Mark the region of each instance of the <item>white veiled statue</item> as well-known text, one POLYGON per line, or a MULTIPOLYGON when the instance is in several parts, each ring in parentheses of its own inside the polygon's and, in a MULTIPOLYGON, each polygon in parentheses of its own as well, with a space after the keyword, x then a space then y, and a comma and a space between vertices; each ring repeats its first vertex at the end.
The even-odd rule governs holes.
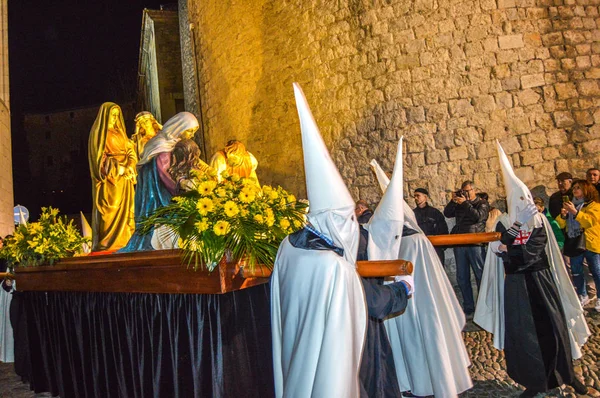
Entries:
POLYGON ((359 227, 354 214, 354 202, 327 150, 301 88, 295 82, 294 90, 301 126, 307 193, 310 204, 308 219, 314 229, 335 246, 343 249, 343 256, 329 250, 315 250, 295 247, 288 236, 280 245, 271 279, 271 308, 275 391, 277 397, 359 397, 358 376, 366 330, 367 316, 363 287, 355 267, 359 236, 359 227))
MULTIPOLYGON (((400 194, 395 200, 380 203, 369 224, 379 223, 376 215, 393 214, 390 210, 379 209, 382 205, 395 207, 394 213, 403 212, 404 225, 418 232, 403 237, 399 249, 395 246, 394 235, 398 228, 402 229, 402 225, 395 225, 393 234, 383 229, 379 232, 371 228, 368 233, 382 236, 369 237, 369 260, 375 260, 391 258, 411 261, 414 266, 413 276, 415 287, 415 292, 404 314, 386 320, 385 325, 392 348, 397 375, 401 391, 409 391, 418 396, 454 397, 472 387, 472 383, 469 373, 470 360, 463 341, 461 332, 465 324, 465 317, 449 280, 432 244, 419 227, 413 212, 400 194), (371 248, 372 243, 378 241, 385 243, 381 247, 371 248), (387 248, 385 242, 387 237, 387 248)), ((380 186, 384 192, 395 187, 402 189, 402 174, 394 172, 391 183, 375 160, 370 163, 374 168, 380 186)), ((402 148, 400 143, 398 148, 395 169, 402 163, 402 148)), ((399 223, 390 219, 390 225, 399 223)))

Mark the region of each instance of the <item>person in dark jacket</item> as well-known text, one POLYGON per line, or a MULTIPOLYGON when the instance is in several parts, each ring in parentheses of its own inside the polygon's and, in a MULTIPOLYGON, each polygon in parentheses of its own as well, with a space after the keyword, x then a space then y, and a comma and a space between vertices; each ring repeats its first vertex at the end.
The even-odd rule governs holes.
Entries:
MULTIPOLYGON (((419 226, 427 236, 432 235, 444 235, 449 233, 448 227, 444 216, 442 212, 428 204, 428 191, 424 188, 417 188, 414 192, 414 198, 416 206, 413 210, 419 226)), ((445 265, 445 258, 444 247, 435 247, 436 252, 442 264, 445 265)))
POLYGON ((549 199, 548 209, 552 219, 555 219, 561 212, 563 205, 563 196, 569 196, 569 201, 573 198, 572 187, 573 177, 570 173, 566 172, 560 172, 556 177, 558 188, 559 190, 551 195, 549 199))
POLYGON ((591 168, 587 170, 586 175, 586 180, 592 184, 596 188, 600 195, 600 170, 596 168, 591 168))
POLYGON ((365 200, 360 200, 356 202, 355 213, 356 214, 358 223, 362 225, 368 223, 368 222, 373 214, 373 212, 370 208, 368 204, 365 200))
MULTIPOLYGON (((461 185, 461 189, 453 193, 451 201, 446 206, 444 210, 444 215, 448 218, 456 218, 456 224, 451 233, 455 234, 470 233, 478 233, 485 232, 485 226, 489 213, 489 203, 483 200, 477 196, 475 186, 472 181, 466 181, 461 185)), ((481 245, 454 246, 457 274, 457 279, 463 298, 463 310, 467 317, 472 317, 475 309, 475 305, 471 283, 471 278, 470 269, 472 269, 478 288, 480 284, 482 275, 485 256, 485 247, 481 245)))

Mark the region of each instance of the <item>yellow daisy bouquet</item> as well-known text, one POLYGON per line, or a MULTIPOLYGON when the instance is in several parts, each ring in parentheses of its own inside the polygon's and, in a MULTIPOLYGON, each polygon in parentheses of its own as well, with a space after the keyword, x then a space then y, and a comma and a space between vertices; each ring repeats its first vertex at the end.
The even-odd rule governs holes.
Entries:
POLYGON ((44 207, 38 222, 34 222, 18 226, 12 237, 4 240, 4 245, 0 251, 0 257, 7 259, 10 264, 17 266, 28 266, 51 265, 60 259, 73 256, 82 252, 84 243, 89 243, 89 238, 84 238, 73 224, 73 220, 67 222, 66 217, 60 217, 58 209, 44 207))
POLYGON ((297 201, 295 196, 280 187, 262 186, 257 185, 256 181, 222 172, 222 181, 218 182, 206 175, 196 175, 193 179, 192 190, 174 198, 169 205, 158 209, 139 223, 141 233, 148 233, 158 226, 168 226, 173 233, 174 239, 178 237, 179 247, 183 249, 190 264, 194 263, 194 270, 203 265, 211 272, 226 254, 233 261, 245 260, 249 268, 259 263, 272 268, 280 242, 289 234, 303 227, 305 222, 306 203, 297 201))

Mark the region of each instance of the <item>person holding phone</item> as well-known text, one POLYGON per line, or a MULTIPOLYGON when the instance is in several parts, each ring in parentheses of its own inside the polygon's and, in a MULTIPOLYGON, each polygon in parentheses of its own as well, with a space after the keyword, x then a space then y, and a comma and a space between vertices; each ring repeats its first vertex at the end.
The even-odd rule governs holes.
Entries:
MULTIPOLYGON (((582 307, 590 302, 587 292, 583 263, 585 258, 597 288, 600 287, 600 196, 594 186, 586 180, 576 180, 573 186, 573 201, 565 201, 560 215, 556 219, 560 227, 567 230, 567 238, 579 236, 575 234, 583 234, 585 238, 585 246, 581 250, 581 254, 571 257, 571 271, 576 290, 580 297, 582 307)), ((595 307, 596 311, 600 312, 600 300, 596 299, 595 307)))
POLYGON ((573 196, 572 188, 573 178, 572 174, 568 172, 560 172, 556 177, 558 187, 558 191, 552 194, 549 199, 549 204, 548 209, 553 219, 555 219, 561 212, 562 207, 565 200, 570 201, 573 196))

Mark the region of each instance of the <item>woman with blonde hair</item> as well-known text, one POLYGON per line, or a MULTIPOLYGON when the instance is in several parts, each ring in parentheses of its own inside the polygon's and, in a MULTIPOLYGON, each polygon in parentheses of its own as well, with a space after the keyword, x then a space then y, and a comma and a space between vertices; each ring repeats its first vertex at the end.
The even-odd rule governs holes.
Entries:
MULTIPOLYGON (((593 277, 597 290, 600 286, 600 200, 598 192, 592 184, 585 180, 576 180, 573 184, 573 200, 564 203, 560 215, 555 218, 561 228, 566 229, 567 236, 573 238, 583 233, 585 240, 585 248, 581 247, 581 254, 571 257, 571 271, 576 290, 580 297, 582 306, 588 304, 590 300, 587 294, 585 275, 583 264, 584 258, 587 262, 588 267, 593 277)), ((600 312, 600 299, 597 298, 595 305, 596 311, 600 312)))

